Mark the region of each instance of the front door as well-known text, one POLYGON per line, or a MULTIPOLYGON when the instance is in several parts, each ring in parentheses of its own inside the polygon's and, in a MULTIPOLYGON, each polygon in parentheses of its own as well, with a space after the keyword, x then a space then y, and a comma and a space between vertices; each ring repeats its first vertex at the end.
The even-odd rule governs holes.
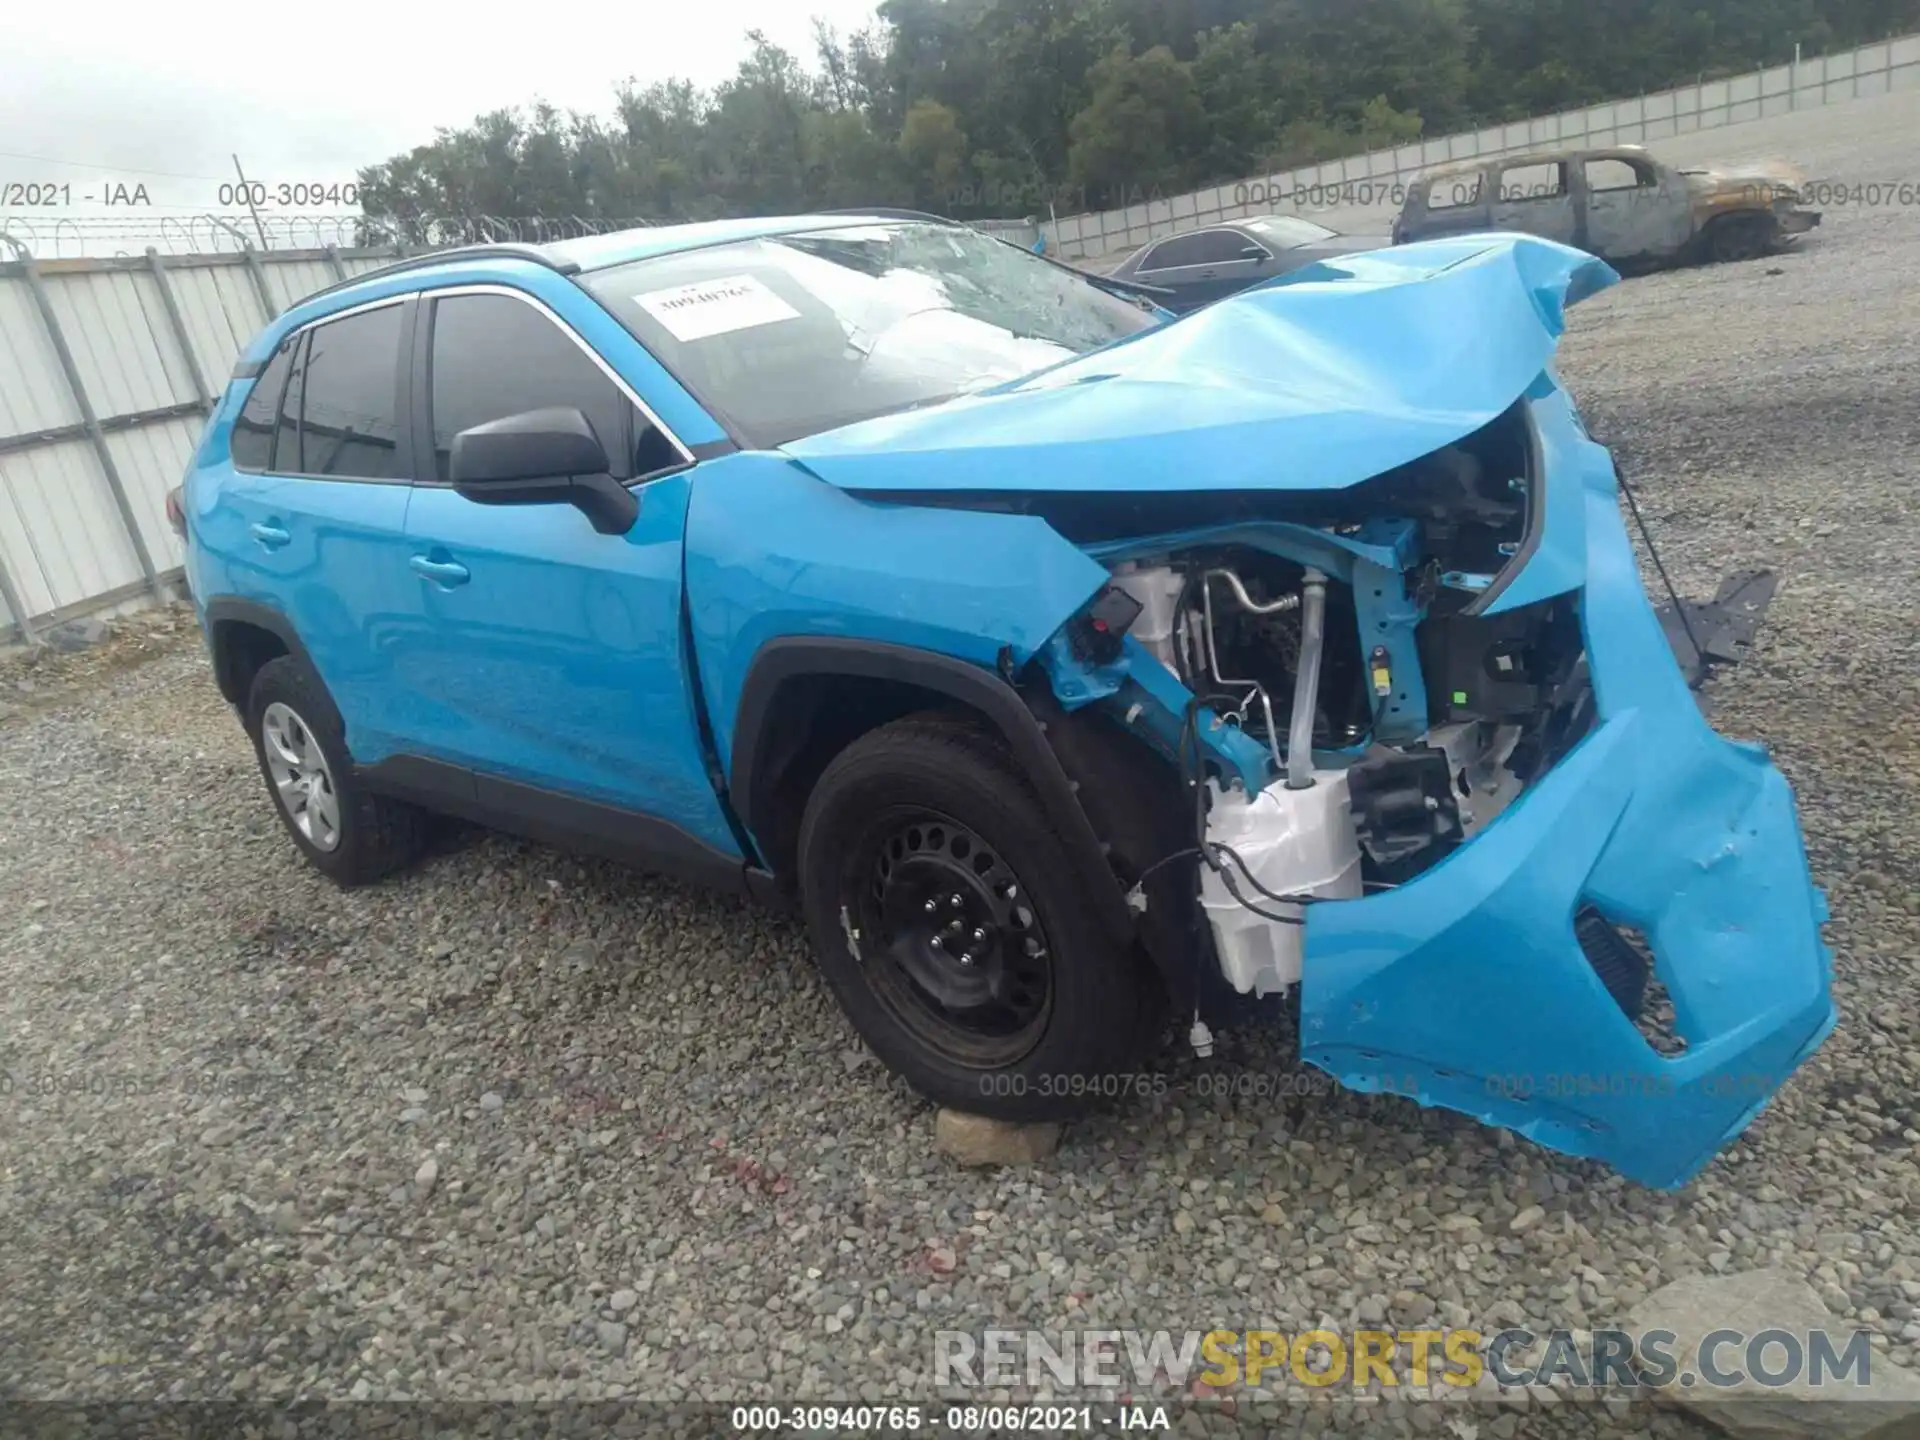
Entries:
POLYGON ((417 617, 402 643, 402 679, 423 753, 498 780, 648 815, 717 850, 738 854, 707 769, 683 649, 681 622, 684 521, 692 480, 689 454, 653 420, 559 314, 523 291, 489 285, 423 295, 416 373, 422 395, 415 426, 432 439, 416 451, 421 475, 406 526, 417 617), (482 506, 447 484, 452 438, 466 428, 553 405, 576 407, 586 415, 609 455, 614 478, 632 485, 639 500, 639 519, 625 536, 602 535, 570 504, 482 506))
POLYGON ((1691 213, 1683 182, 1676 187, 1663 184, 1659 167, 1639 157, 1593 156, 1581 163, 1584 188, 1586 250, 1612 262, 1668 255, 1683 246, 1691 234, 1691 213))

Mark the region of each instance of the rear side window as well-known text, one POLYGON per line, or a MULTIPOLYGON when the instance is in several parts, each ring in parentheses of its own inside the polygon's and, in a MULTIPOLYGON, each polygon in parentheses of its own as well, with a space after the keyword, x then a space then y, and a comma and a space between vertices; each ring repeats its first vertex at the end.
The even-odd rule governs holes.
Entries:
POLYGON ((1564 166, 1561 162, 1549 162, 1507 168, 1502 173, 1499 185, 1499 199, 1509 202, 1533 200, 1557 199, 1567 193, 1564 166))
POLYGON ((630 403, 627 397, 560 325, 534 305, 503 294, 451 296, 434 302, 430 379, 433 440, 437 477, 447 481, 453 438, 463 430, 525 412, 554 406, 580 409, 607 451, 612 477, 623 482, 679 465, 683 459, 673 443, 630 403))
POLYGON ((401 305, 396 303, 311 327, 304 363, 289 383, 273 465, 277 471, 342 478, 393 479, 406 475, 398 444, 397 396, 401 305))
POLYGON ((230 441, 231 462, 237 470, 256 473, 268 470, 271 466, 276 418, 292 364, 293 353, 305 336, 297 334, 283 341, 257 379, 234 423, 230 441))
POLYGON ((1208 231, 1174 238, 1160 244, 1140 267, 1144 270, 1155 270, 1202 264, 1219 263, 1241 258, 1241 252, 1254 242, 1232 231, 1208 231))

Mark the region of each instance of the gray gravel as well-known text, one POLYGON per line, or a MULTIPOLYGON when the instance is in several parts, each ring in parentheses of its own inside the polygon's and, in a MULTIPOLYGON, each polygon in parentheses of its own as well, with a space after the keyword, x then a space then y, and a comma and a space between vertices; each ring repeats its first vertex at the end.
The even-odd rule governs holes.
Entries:
MULTIPOLYGON (((1814 866, 1832 898, 1842 1020, 1836 1036, 1743 1139, 1681 1195, 1660 1194, 1449 1115, 1339 1092, 1275 1101, 1203 1097, 1193 1059, 1166 1055, 1171 1091, 1074 1128, 1053 1164, 1019 1172, 959 1172, 931 1152, 932 1111, 867 1058, 816 976, 798 928, 692 892, 496 836, 457 834, 417 873, 345 895, 297 862, 191 637, 139 638, 0 677, 0 1059, 13 1091, 0 1099, 0 1391, 39 1397, 927 1398, 932 1331, 992 1324, 1160 1329, 1400 1322, 1601 1326, 1673 1278, 1777 1263, 1807 1277, 1838 1316, 1877 1329, 1894 1359, 1920 1369, 1919 1029, 1908 974, 1920 941, 1920 579, 1915 457, 1920 435, 1920 219, 1895 209, 1841 211, 1796 254, 1633 281, 1577 311, 1563 366, 1597 434, 1613 443, 1682 589, 1703 594, 1729 568, 1766 563, 1785 575, 1760 654, 1716 689, 1718 723, 1769 745, 1797 786, 1814 866)), ((1559 1408, 1480 1418, 1480 1434, 1693 1434, 1692 1421, 1559 1408)), ((1911 140, 1896 131, 1858 142, 1830 174, 1892 179, 1911 140)), ((1214 1072, 1286 1070, 1284 1036, 1230 1036, 1214 1072)), ((1433 1406, 1333 1413, 1333 1428, 1434 1428, 1433 1406)))

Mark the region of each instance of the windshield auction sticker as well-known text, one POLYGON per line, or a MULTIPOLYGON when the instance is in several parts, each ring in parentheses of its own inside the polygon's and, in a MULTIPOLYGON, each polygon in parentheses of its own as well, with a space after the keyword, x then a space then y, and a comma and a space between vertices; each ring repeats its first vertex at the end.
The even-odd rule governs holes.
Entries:
POLYGON ((736 275, 638 294, 634 299, 678 340, 692 341, 799 317, 799 312, 757 278, 749 275, 736 275))

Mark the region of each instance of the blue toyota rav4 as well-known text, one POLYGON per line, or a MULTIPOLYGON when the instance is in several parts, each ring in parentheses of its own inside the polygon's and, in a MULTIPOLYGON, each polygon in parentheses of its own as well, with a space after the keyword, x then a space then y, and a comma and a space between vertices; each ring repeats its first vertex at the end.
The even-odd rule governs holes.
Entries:
POLYGON ((1656 1185, 1680 1185, 1742 1128, 1833 1025, 1829 963, 1789 787, 1760 751, 1712 732, 1640 583, 1607 451, 1588 437, 1551 364, 1566 307, 1616 278, 1589 255, 1524 236, 1468 236, 1326 261, 1174 321, 1137 293, 932 217, 887 212, 708 223, 533 247, 486 246, 409 261, 329 289, 282 315, 245 351, 183 487, 191 579, 221 690, 242 716, 279 815, 307 860, 345 885, 375 880, 418 854, 427 812, 446 812, 800 909, 825 976, 873 1051, 935 1100, 1008 1118, 1063 1115, 1117 1089, 1171 1012, 1204 1053, 1223 1000, 1284 996, 1298 1005, 1301 1058, 1351 1086, 1460 1110, 1656 1185), (1671 1029, 1649 1022, 1653 977, 1671 998, 1671 1029))

